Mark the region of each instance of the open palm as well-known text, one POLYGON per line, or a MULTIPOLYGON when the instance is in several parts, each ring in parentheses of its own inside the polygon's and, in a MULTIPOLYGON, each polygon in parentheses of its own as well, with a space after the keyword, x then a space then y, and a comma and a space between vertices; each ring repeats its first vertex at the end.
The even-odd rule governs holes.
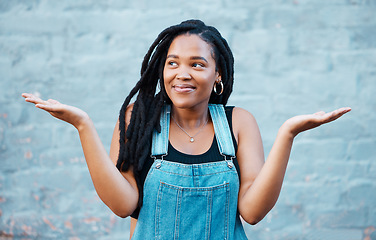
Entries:
POLYGON ((331 112, 326 113, 322 111, 312 114, 295 116, 287 120, 285 124, 286 124, 290 127, 291 131, 294 135, 295 136, 301 132, 311 129, 315 128, 323 124, 328 123, 337 119, 346 113, 352 110, 348 107, 343 107, 345 108, 340 108, 331 112))
POLYGON ((22 95, 25 99, 26 102, 34 103, 36 107, 46 111, 50 113, 54 117, 69 123, 78 128, 81 123, 86 119, 88 118, 88 115, 82 110, 78 108, 71 106, 63 104, 55 100, 51 99, 45 101, 34 95, 29 93, 23 93, 22 95))

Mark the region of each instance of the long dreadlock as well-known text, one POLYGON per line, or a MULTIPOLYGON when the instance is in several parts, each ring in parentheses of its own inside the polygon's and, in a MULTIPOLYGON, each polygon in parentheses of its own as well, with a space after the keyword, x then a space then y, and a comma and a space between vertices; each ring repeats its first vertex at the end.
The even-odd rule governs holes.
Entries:
MULTIPOLYGON (((120 147, 118 159, 116 167, 122 171, 128 171, 132 165, 137 184, 139 189, 143 189, 140 185, 139 174, 150 152, 152 132, 154 128, 160 131, 160 127, 159 120, 163 103, 172 101, 168 97, 164 87, 163 76, 163 70, 169 46, 176 37, 183 34, 196 34, 209 44, 212 48, 217 70, 220 72, 222 81, 224 85, 224 90, 221 95, 211 94, 209 102, 225 105, 232 91, 233 85, 234 59, 231 51, 226 41, 216 28, 205 25, 201 20, 187 20, 177 25, 171 26, 160 33, 149 49, 143 60, 141 70, 141 78, 126 98, 121 108, 119 116, 120 142, 120 147), (133 106, 130 122, 126 130, 125 113, 130 101, 138 92, 138 94, 133 106), (156 93, 158 82, 160 91, 156 93)), ((142 201, 142 192, 140 192, 139 203, 142 201)))

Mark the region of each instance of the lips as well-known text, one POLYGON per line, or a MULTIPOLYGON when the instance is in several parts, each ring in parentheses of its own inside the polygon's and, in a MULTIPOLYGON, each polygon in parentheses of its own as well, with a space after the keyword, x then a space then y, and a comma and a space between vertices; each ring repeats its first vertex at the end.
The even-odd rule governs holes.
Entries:
POLYGON ((194 86, 187 84, 177 84, 172 87, 174 88, 176 92, 183 93, 188 93, 193 92, 196 88, 194 86))

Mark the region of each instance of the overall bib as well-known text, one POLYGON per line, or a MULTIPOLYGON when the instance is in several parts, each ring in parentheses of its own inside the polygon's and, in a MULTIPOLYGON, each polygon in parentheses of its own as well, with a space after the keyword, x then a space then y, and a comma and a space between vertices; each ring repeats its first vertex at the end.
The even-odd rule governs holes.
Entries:
POLYGON ((220 153, 224 157, 216 162, 197 164, 184 164, 163 160, 163 157, 167 155, 170 119, 170 105, 164 105, 161 114, 161 132, 154 131, 152 142, 152 156, 155 160, 149 171, 145 180, 143 203, 132 239, 139 240, 159 239, 164 240, 176 239, 189 240, 206 240, 210 239, 217 240, 221 239, 238 240, 247 239, 237 211, 239 180, 237 172, 232 160, 236 156, 229 127, 223 106, 219 105, 209 104, 209 109, 214 128, 216 138, 220 153))

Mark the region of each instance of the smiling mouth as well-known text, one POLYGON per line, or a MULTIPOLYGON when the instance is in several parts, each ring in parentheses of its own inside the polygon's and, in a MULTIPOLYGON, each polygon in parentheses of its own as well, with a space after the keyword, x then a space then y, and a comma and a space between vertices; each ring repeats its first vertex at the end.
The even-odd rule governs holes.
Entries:
POLYGON ((193 92, 196 88, 193 86, 185 84, 180 84, 178 85, 174 85, 173 88, 174 88, 176 92, 183 93, 188 93, 193 92))

